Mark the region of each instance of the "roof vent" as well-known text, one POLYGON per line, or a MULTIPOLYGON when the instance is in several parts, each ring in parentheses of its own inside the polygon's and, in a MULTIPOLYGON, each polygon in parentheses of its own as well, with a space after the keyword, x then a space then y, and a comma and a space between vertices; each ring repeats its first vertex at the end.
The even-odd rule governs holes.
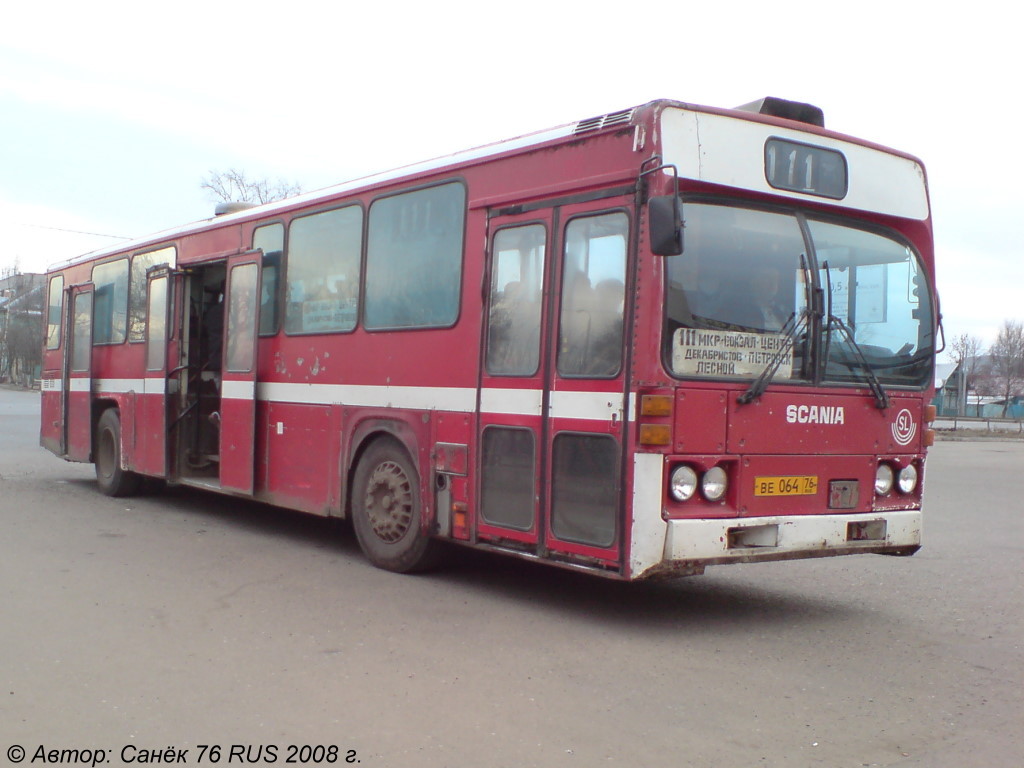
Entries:
POLYGON ((750 112, 792 120, 824 128, 824 117, 822 109, 811 104, 791 101, 775 97, 766 97, 759 100, 737 107, 737 110, 750 112))
POLYGON ((257 206, 257 203, 240 201, 229 201, 217 203, 215 210, 215 216, 222 216, 240 212, 257 206))
POLYGON ((576 135, 595 131, 612 126, 627 124, 631 121, 634 109, 628 109, 580 121, 577 125, 573 132, 576 135))

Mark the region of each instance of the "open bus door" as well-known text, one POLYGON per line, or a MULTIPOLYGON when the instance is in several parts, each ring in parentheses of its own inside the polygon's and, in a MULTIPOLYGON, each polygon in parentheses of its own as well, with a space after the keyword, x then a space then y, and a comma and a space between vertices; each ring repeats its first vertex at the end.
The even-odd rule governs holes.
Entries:
POLYGON ((86 462, 91 461, 93 433, 91 408, 92 392, 93 306, 94 292, 92 283, 69 287, 67 295, 66 338, 70 341, 66 346, 62 387, 63 430, 62 447, 64 455, 68 460, 86 462))
POLYGON ((254 490, 255 462, 256 379, 257 373, 256 357, 259 322, 259 301, 261 289, 261 250, 228 257, 225 301, 225 313, 221 391, 219 415, 220 425, 219 450, 221 488, 251 495, 254 490))
POLYGON ((141 416, 136 417, 137 433, 135 468, 139 473, 163 477, 167 475, 167 458, 168 438, 167 431, 168 395, 168 349, 171 270, 166 265, 150 268, 147 274, 145 373, 143 391, 140 403, 141 416))
POLYGON ((600 563, 611 570, 621 567, 623 551, 622 480, 625 405, 624 304, 629 233, 628 198, 618 210, 607 200, 490 218, 490 294, 480 401, 480 516, 477 529, 479 538, 515 548, 600 563))

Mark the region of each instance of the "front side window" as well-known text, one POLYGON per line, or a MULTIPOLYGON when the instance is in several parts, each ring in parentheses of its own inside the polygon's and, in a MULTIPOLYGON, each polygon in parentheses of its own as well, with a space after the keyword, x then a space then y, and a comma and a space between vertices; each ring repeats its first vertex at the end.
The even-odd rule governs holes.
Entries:
POLYGON ((929 295, 921 263, 912 249, 894 237, 841 224, 802 218, 798 215, 691 202, 685 206, 685 253, 666 260, 667 275, 665 357, 673 374, 681 377, 756 378, 770 365, 779 364, 772 380, 823 380, 827 382, 864 382, 866 364, 883 384, 924 385, 934 342, 929 295), (809 298, 811 289, 821 289, 824 299, 819 316, 811 316, 809 298))
MULTIPOLYGON (((93 344, 121 343, 126 339, 129 284, 129 263, 127 257, 95 266, 92 272, 92 280, 94 284, 94 313, 93 344)), ((143 280, 143 292, 142 296, 143 306, 145 302, 145 284, 143 280)))

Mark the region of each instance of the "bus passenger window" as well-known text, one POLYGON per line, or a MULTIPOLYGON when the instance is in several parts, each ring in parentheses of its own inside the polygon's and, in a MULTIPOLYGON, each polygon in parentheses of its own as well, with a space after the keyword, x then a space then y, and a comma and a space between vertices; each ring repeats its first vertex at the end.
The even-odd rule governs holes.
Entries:
POLYGON ((493 375, 533 375, 537 370, 539 361, 542 285, 544 271, 545 239, 546 234, 543 225, 533 224, 500 230, 495 236, 493 245, 490 305, 488 323, 487 371, 493 375))
POLYGON ((259 332, 261 336, 273 335, 277 333, 279 320, 278 303, 279 284, 281 264, 284 248, 284 226, 279 223, 258 227, 253 234, 252 247, 263 251, 263 257, 261 281, 260 324, 259 332))
MULTIPOLYGON (((121 258, 114 261, 96 265, 92 271, 92 280, 94 284, 94 315, 93 344, 121 343, 126 339, 129 289, 129 264, 127 258, 121 258)), ((143 303, 145 293, 143 287, 143 303)))
POLYGON ((366 271, 365 325, 368 329, 377 330, 407 328, 450 327, 458 319, 461 284, 465 209, 465 187, 457 182, 378 199, 374 202, 369 213, 366 271))
POLYGON ((93 320, 93 292, 84 292, 76 295, 74 299, 73 312, 71 370, 77 372, 89 371, 91 367, 93 320))
POLYGON ((145 337, 146 321, 146 310, 147 278, 148 270, 153 267, 164 264, 174 268, 176 261, 176 247, 170 246, 158 250, 135 254, 131 259, 128 314, 128 337, 130 342, 142 341, 145 337))
POLYGON ((153 279, 150 283, 147 315, 148 333, 148 341, 146 353, 146 369, 150 371, 162 370, 166 364, 167 326, 167 289, 168 279, 165 275, 153 279))
POLYGON ((61 320, 64 280, 62 275, 56 275, 50 281, 48 296, 46 344, 46 349, 51 350, 59 348, 61 341, 61 320))
POLYGON ((262 264, 260 308, 260 322, 259 335, 264 336, 276 334, 278 325, 278 304, 277 300, 280 266, 279 268, 281 251, 265 254, 262 264))
POLYGON ((257 265, 252 263, 238 265, 232 268, 229 287, 228 304, 229 315, 228 320, 226 366, 229 372, 246 372, 252 370, 254 359, 254 337, 256 314, 257 265))
POLYGON ((570 376, 610 378, 617 375, 621 365, 623 335, 624 291, 628 218, 622 212, 574 219, 566 228, 559 339, 558 370, 561 375, 570 376))
POLYGON ((288 251, 285 330, 290 334, 320 333, 351 330, 355 327, 358 310, 358 295, 363 211, 358 205, 297 218, 291 225, 288 251))

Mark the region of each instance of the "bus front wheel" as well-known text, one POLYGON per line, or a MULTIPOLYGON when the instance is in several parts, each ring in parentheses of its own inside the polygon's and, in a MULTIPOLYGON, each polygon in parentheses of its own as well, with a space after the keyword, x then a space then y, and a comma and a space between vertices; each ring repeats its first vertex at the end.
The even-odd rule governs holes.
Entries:
POLYGON ((133 495, 138 492, 142 478, 135 473, 122 469, 120 449, 121 443, 121 431, 119 415, 116 409, 110 408, 103 412, 97 424, 95 450, 95 468, 98 485, 101 492, 109 496, 119 497, 133 495))
POLYGON ((422 530, 422 508, 418 476, 406 452, 396 441, 381 437, 370 445, 358 463, 353 479, 351 501, 353 525, 360 546, 367 558, 377 567, 396 572, 412 572, 430 567, 436 559, 438 543, 422 530))

